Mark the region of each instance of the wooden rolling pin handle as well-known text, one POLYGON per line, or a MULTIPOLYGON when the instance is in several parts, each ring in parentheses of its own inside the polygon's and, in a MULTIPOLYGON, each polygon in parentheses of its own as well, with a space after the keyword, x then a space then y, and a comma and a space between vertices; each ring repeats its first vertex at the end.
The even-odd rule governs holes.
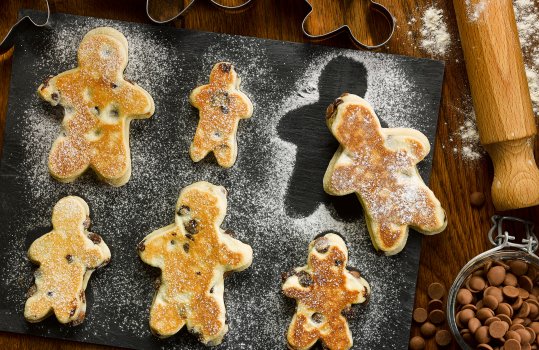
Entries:
POLYGON ((508 210, 533 206, 539 204, 539 172, 534 159, 533 148, 535 136, 516 140, 490 144, 485 146, 492 160, 494 167, 494 177, 491 192, 493 203, 497 210, 508 210))
POLYGON ((536 128, 515 18, 512 0, 453 0, 455 11, 470 84, 480 138, 492 159, 495 171, 492 189, 492 199, 497 210, 504 210, 521 208, 539 204, 539 171, 533 158, 533 144, 535 140, 536 128), (477 13, 470 18, 472 12, 477 13))

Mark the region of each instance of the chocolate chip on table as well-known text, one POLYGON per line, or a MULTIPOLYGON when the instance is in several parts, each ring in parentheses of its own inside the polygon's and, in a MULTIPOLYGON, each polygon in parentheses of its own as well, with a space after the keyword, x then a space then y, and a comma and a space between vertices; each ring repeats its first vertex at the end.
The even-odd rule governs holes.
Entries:
POLYGON ((445 313, 441 310, 434 310, 429 313, 429 321, 433 323, 434 324, 440 324, 444 322, 445 320, 445 313))
POLYGON ((428 296, 432 299, 436 299, 440 300, 444 297, 445 293, 445 288, 442 284, 435 282, 436 283, 431 283, 428 288, 428 296))
POLYGON ((435 325, 430 322, 426 322, 420 327, 420 331, 423 336, 429 338, 435 335, 436 331, 437 330, 435 325))
POLYGON ((418 336, 414 336, 414 337, 410 339, 409 346, 410 349, 413 350, 420 350, 424 349, 426 345, 425 341, 422 337, 418 336))
POLYGON ((446 346, 450 344, 452 339, 451 336, 451 334, 446 330, 440 330, 436 332, 435 339, 437 345, 442 347, 446 346))
POLYGON ((427 306, 427 310, 430 312, 434 310, 443 310, 443 303, 441 300, 435 299, 430 301, 429 302, 427 306))
POLYGON ((482 207, 485 202, 485 195, 481 192, 473 192, 470 196, 470 202, 472 206, 477 207, 482 207))
POLYGON ((423 308, 416 308, 413 312, 413 320, 418 323, 420 324, 424 323, 427 319, 428 315, 427 310, 426 310, 423 308))

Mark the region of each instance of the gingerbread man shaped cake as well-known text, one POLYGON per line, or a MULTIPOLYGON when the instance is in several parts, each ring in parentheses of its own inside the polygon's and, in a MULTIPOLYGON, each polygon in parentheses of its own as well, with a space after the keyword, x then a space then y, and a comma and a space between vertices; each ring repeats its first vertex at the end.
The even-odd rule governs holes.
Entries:
POLYGON ((284 294, 289 297, 297 300, 297 307, 287 334, 288 347, 293 350, 306 350, 314 346, 317 341, 321 341, 325 349, 336 350, 346 350, 351 348, 353 344, 352 335, 342 311, 349 309, 351 305, 365 302, 370 294, 370 287, 366 280, 361 277, 357 271, 348 271, 346 267, 348 258, 348 251, 342 238, 335 234, 329 233, 310 243, 307 265, 296 269, 287 275, 282 287, 284 294))
POLYGON ((219 345, 228 329, 225 319, 225 308, 223 299, 224 285, 223 274, 233 271, 241 271, 249 267, 252 261, 252 248, 225 233, 220 227, 226 213, 227 201, 225 188, 205 182, 198 182, 184 188, 181 192, 177 203, 175 223, 155 231, 147 236, 138 246, 139 255, 144 262, 152 266, 160 268, 162 272, 160 285, 155 295, 150 312, 150 329, 159 337, 168 337, 177 333, 186 324, 188 330, 198 335, 201 342, 207 345, 219 345))
POLYGON ((96 269, 105 265, 110 261, 110 250, 99 235, 87 231, 90 224, 88 206, 84 200, 75 196, 69 196, 62 199, 54 206, 52 217, 53 230, 34 241, 29 248, 28 254, 29 260, 40 266, 35 273, 35 285, 30 289, 24 312, 25 319, 30 322, 39 322, 54 313, 60 323, 76 325, 81 323, 85 319, 86 307, 85 289, 92 273, 96 269))
POLYGON ((123 72, 128 62, 128 41, 119 31, 112 28, 102 27, 91 30, 85 35, 78 49, 78 67, 49 78, 38 89, 38 94, 46 101, 50 102, 53 106, 60 105, 64 107, 63 132, 55 141, 49 155, 48 164, 51 175, 61 182, 72 182, 90 167, 105 181, 114 186, 124 185, 129 179, 131 174, 131 161, 129 145, 129 126, 132 119, 149 118, 154 112, 154 101, 147 91, 123 78, 123 72))
POLYGON ((216 64, 211 71, 209 84, 197 87, 191 93, 189 98, 192 105, 199 110, 199 121, 195 136, 190 148, 191 159, 196 163, 206 157, 208 153, 213 152, 219 165, 225 168, 231 168, 237 159, 237 145, 236 136, 239 120, 250 118, 253 112, 253 105, 247 96, 239 90, 240 80, 232 64, 223 62, 216 64))
POLYGON ((396 254, 404 248, 408 235, 409 226, 424 234, 434 234, 443 231, 447 224, 445 213, 440 203, 431 190, 426 186, 418 172, 416 165, 430 152, 430 145, 427 138, 417 130, 400 128, 382 128, 378 119, 369 103, 356 95, 344 94, 328 107, 326 115, 328 127, 341 145, 330 162, 323 181, 325 191, 329 194, 339 196, 355 193, 362 204, 369 232, 374 246, 388 255, 396 254))

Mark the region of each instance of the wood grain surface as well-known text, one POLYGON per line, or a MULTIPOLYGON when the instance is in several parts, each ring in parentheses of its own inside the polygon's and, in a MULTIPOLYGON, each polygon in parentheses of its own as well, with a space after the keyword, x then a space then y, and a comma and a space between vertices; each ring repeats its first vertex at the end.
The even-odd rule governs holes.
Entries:
MULTIPOLYGON (((388 45, 379 51, 418 57, 430 57, 419 49, 418 41, 422 12, 434 2, 445 12, 453 42, 450 53, 444 57, 446 69, 438 129, 437 141, 433 148, 435 154, 433 172, 430 185, 446 209, 449 219, 447 230, 441 234, 423 238, 421 260, 415 306, 426 307, 428 300, 426 289, 431 282, 441 282, 448 289, 459 270, 471 258, 489 248, 486 233, 490 226, 489 217, 495 213, 490 198, 490 186, 492 179, 492 165, 486 156, 474 162, 463 160, 460 155, 453 152, 453 147, 462 147, 455 136, 465 119, 464 111, 470 98, 462 52, 458 40, 458 30, 451 0, 377 0, 390 10, 397 19, 398 26, 395 35, 388 45), (471 208, 469 196, 474 191, 483 192, 488 200, 481 209, 471 208)), ((301 42, 308 42, 301 30, 302 20, 309 11, 309 7, 304 0, 254 0, 251 6, 239 13, 228 13, 215 7, 207 0, 197 0, 185 17, 175 21, 174 25, 178 27, 301 42)), ((148 22, 145 16, 143 0, 51 0, 52 11, 138 22, 148 22)), ((104 347, 5 333, 0 333, 0 349, 104 349, 104 347)), ((312 0, 315 6, 324 6, 324 11, 317 10, 309 21, 309 28, 316 33, 332 28, 342 17, 342 11, 334 0, 312 0)), ((11 25, 15 23, 19 7, 44 8, 38 1, 2 0, 0 4, 0 37, 4 36, 11 25)), ((2 142, 10 77, 12 52, 0 56, 0 146, 2 142)), ((352 27, 359 38, 376 38, 383 29, 377 22, 365 27, 353 20, 352 27)), ((343 34, 323 42, 323 44, 347 48, 354 48, 347 35, 343 34)), ((539 213, 537 207, 507 213, 525 218, 535 218, 539 213)), ((166 11, 164 5, 153 3, 152 8, 156 11, 166 11)), ((220 0, 229 5, 238 4, 239 0, 220 0)), ((436 349, 434 341, 427 341, 427 349, 436 349)), ((411 335, 419 334, 419 329, 413 324, 411 335)), ((459 348, 453 343, 452 348, 459 348)))

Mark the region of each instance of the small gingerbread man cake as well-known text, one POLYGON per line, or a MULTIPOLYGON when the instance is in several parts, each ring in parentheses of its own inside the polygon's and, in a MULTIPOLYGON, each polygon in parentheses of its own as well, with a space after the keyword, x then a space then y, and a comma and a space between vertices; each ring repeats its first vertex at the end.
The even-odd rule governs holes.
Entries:
POLYGON ((237 156, 237 145, 236 136, 239 120, 250 118, 253 112, 253 105, 247 96, 239 90, 240 80, 232 64, 222 62, 216 64, 211 71, 209 84, 197 87, 191 93, 189 98, 192 105, 199 110, 199 121, 195 136, 190 148, 191 159, 195 162, 202 160, 208 153, 213 152, 219 165, 228 169, 235 163, 237 156))
POLYGON ((64 108, 63 133, 55 140, 49 155, 48 164, 51 175, 61 182, 72 182, 90 167, 105 181, 114 186, 121 186, 129 180, 131 173, 131 161, 129 145, 129 126, 132 119, 149 118, 154 112, 154 101, 147 91, 123 78, 123 72, 127 64, 128 56, 128 41, 119 31, 112 28, 102 27, 91 30, 85 35, 78 49, 78 67, 49 78, 38 88, 38 95, 54 106, 60 105, 64 108))
POLYGON ((351 348, 353 344, 352 335, 346 319, 342 314, 343 310, 348 310, 352 304, 364 303, 370 294, 370 287, 366 280, 361 277, 358 271, 347 271, 348 250, 342 238, 333 233, 329 233, 311 242, 306 266, 298 268, 287 274, 282 287, 284 294, 289 297, 297 300, 297 307, 287 334, 288 347, 293 350, 308 350, 320 340, 325 349, 336 350, 346 350, 351 348))
POLYGON ((34 241, 29 248, 28 256, 31 261, 39 266, 35 273, 35 285, 30 289, 24 312, 25 319, 30 322, 40 322, 53 312, 60 323, 76 325, 81 323, 85 319, 86 307, 85 289, 92 273, 96 269, 105 265, 110 261, 110 250, 99 235, 87 231, 90 223, 88 206, 84 200, 75 196, 70 196, 62 199, 54 206, 52 217, 53 230, 34 241))
POLYGON ((443 231, 447 224, 445 213, 440 203, 433 193, 424 183, 415 165, 430 152, 430 145, 427 138, 417 130, 400 128, 382 128, 378 119, 369 103, 356 95, 344 94, 328 107, 326 115, 329 129, 339 142, 340 146, 329 165, 323 180, 324 188, 328 194, 340 196, 355 193, 363 206, 368 229, 374 246, 388 255, 396 254, 404 248, 408 235, 409 226, 425 234, 434 234, 443 231))
POLYGON ((219 345, 228 329, 225 319, 225 308, 223 299, 224 285, 224 274, 231 271, 241 271, 249 267, 252 261, 252 251, 251 247, 233 238, 220 227, 226 213, 227 201, 225 188, 205 182, 198 182, 184 188, 181 192, 176 207, 176 219, 174 224, 157 230, 147 236, 138 246, 139 255, 144 262, 152 266, 160 268, 162 272, 160 285, 155 295, 150 312, 150 329, 159 337, 168 337, 177 333, 186 324, 188 330, 198 335, 200 340, 207 345, 219 345))

